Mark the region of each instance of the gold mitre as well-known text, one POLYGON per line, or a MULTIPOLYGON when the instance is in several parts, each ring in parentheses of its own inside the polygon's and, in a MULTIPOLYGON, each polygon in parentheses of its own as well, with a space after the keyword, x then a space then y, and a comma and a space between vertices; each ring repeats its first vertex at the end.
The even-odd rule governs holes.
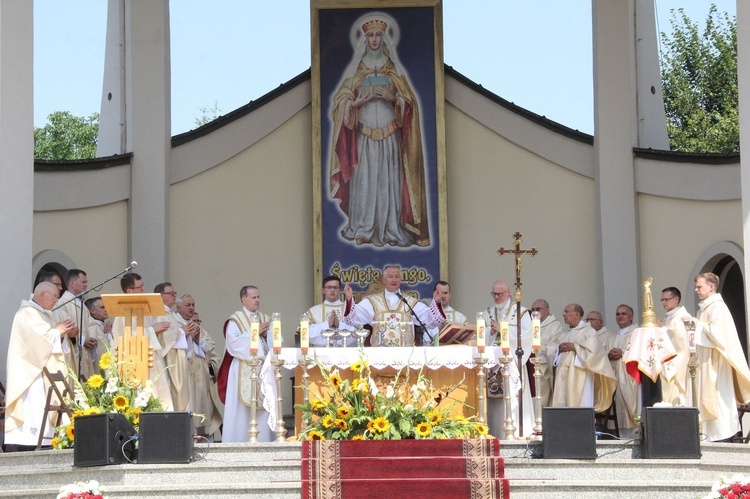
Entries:
POLYGON ((372 20, 368 21, 362 25, 362 29, 365 34, 371 31, 376 31, 385 32, 387 25, 383 20, 377 19, 372 20))

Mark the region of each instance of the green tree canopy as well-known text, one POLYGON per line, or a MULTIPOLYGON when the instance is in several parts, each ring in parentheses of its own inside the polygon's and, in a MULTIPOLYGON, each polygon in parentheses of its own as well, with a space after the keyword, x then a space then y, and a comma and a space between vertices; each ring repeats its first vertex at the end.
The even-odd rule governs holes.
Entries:
POLYGON ((48 115, 48 123, 43 127, 34 129, 34 148, 35 158, 49 160, 74 159, 86 159, 96 157, 96 153, 99 124, 99 114, 95 113, 87 117, 77 117, 66 111, 59 111, 48 115))
POLYGON ((662 47, 661 69, 668 133, 672 150, 691 152, 739 152, 739 121, 738 106, 736 18, 730 18, 727 12, 719 13, 715 4, 711 4, 704 29, 701 34, 698 25, 690 20, 683 9, 671 10, 672 35, 661 32, 662 47))

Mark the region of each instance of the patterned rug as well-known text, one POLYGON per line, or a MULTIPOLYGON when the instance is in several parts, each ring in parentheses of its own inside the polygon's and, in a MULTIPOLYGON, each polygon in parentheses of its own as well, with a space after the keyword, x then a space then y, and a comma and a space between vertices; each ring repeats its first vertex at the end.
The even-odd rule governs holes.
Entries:
POLYGON ((500 455, 500 441, 495 439, 455 440, 325 441, 303 441, 302 456, 302 499, 324 499, 380 497, 394 497, 400 495, 411 499, 454 498, 488 499, 493 498, 504 499, 509 498, 509 483, 504 477, 504 462, 500 455))

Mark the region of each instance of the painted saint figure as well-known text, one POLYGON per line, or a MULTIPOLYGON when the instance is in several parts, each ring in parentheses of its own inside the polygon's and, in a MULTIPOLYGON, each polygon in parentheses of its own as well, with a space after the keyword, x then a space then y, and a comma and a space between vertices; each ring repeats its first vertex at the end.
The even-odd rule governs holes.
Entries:
POLYGON ((332 101, 333 138, 331 151, 330 182, 331 197, 337 199, 348 220, 341 233, 344 238, 359 245, 370 244, 380 247, 387 245, 405 248, 412 245, 429 246, 429 238, 424 165, 418 103, 406 76, 399 68, 389 33, 397 28, 392 20, 384 16, 371 16, 361 22, 360 48, 355 49, 356 70, 346 74, 332 101))

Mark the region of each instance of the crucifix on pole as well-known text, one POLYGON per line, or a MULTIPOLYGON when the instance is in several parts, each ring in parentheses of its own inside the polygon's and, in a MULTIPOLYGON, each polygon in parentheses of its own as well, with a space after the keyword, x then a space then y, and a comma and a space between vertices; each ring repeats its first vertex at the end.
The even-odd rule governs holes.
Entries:
MULTIPOLYGON (((514 249, 508 249, 501 247, 498 251, 498 255, 512 254, 515 258, 515 289, 514 298, 516 302, 516 321, 517 343, 516 351, 518 372, 523 381, 522 358, 524 354, 522 344, 521 317, 521 309, 522 293, 521 289, 523 284, 521 280, 522 258, 525 255, 535 256, 538 252, 537 248, 525 249, 521 249, 522 235, 519 231, 514 234, 514 249)), ((523 437, 523 398, 521 393, 518 397, 519 417, 519 435, 523 437)))

